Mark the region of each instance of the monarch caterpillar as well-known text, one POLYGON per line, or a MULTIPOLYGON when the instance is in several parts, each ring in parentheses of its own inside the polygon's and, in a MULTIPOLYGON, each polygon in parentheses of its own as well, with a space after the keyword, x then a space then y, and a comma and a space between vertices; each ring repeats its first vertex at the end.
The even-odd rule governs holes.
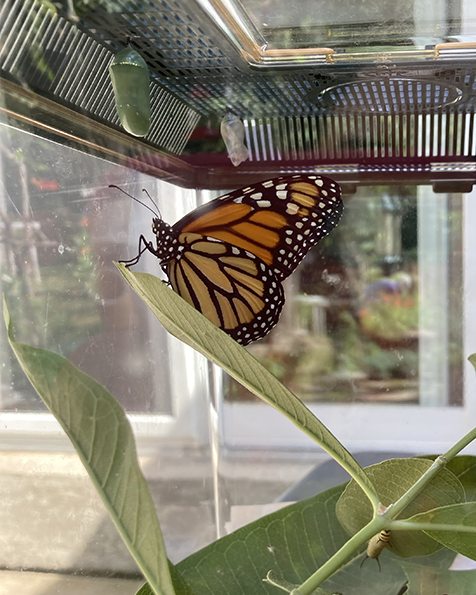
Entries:
POLYGON ((156 238, 156 247, 141 234, 137 256, 129 261, 122 261, 128 268, 138 263, 142 254, 147 250, 157 257, 174 290, 217 326, 243 345, 264 337, 278 321, 284 302, 284 292, 282 281, 294 271, 312 246, 316 244, 336 226, 342 214, 343 207, 338 184, 329 178, 316 175, 296 175, 272 179, 234 191, 197 208, 172 226, 168 225, 153 210, 152 230, 156 238))
POLYGON ((390 530, 382 530, 382 531, 370 539, 369 543, 368 543, 366 555, 360 566, 361 568, 367 558, 376 559, 379 567, 379 572, 381 571, 381 567, 379 557, 382 552, 387 545, 391 546, 390 542, 391 532, 390 530))
POLYGON ((149 91, 149 72, 145 60, 131 46, 127 46, 116 55, 110 67, 110 74, 113 86, 116 106, 120 121, 125 130, 135 136, 145 136, 148 132, 151 120, 151 115, 149 91))

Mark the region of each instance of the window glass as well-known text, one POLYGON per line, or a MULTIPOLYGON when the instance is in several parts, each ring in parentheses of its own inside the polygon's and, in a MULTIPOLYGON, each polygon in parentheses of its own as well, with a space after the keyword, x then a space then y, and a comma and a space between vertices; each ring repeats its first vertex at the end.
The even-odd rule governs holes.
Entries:
MULTIPOLYGON (((171 413, 173 407, 170 398, 166 332, 124 282, 114 265, 114 261, 135 257, 140 233, 150 231, 151 213, 117 189, 108 188, 112 182, 136 196, 145 196, 140 189, 147 188, 153 197, 156 193, 156 181, 137 172, 4 125, 0 129, 3 146, 1 157, 1 183, 2 241, 0 245, 2 284, 13 318, 17 339, 61 354, 105 386, 129 412, 171 413)), ((6 347, 3 328, 1 409, 6 410, 42 410, 44 406, 6 347)))
MULTIPOLYGON (((460 405, 462 401, 462 334, 461 321, 462 261, 461 252, 462 230, 462 195, 436 194, 427 186, 361 186, 354 195, 344 196, 345 208, 343 217, 337 228, 311 252, 287 283, 286 292, 287 303, 279 324, 266 339, 251 345, 248 349, 271 371, 305 401, 338 403, 351 402, 417 404, 432 406, 460 405)), ((229 382, 228 400, 254 399, 252 395, 234 381, 229 382)))

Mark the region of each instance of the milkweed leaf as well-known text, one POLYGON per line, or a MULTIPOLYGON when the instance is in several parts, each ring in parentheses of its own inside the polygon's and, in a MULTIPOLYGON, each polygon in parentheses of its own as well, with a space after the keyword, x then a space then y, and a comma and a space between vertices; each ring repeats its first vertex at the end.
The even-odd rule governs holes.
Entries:
POLYGON ((50 351, 29 346, 15 341, 11 319, 4 299, 4 317, 7 328, 9 342, 28 379, 69 437, 122 538, 156 595, 175 595, 173 587, 161 531, 154 504, 146 482, 138 463, 135 443, 131 428, 123 410, 111 394, 93 379, 79 370, 64 358, 50 351))
MULTIPOLYGON (((220 539, 178 563, 176 567, 196 595, 242 595, 246 593, 257 595, 278 595, 284 591, 264 581, 270 571, 279 577, 282 585, 299 585, 324 563, 348 540, 348 536, 336 517, 335 509, 336 503, 345 486, 341 485, 263 517, 220 539)), ((356 552, 341 569, 321 585, 320 589, 344 595, 398 595, 406 581, 405 574, 396 559, 387 560, 381 574, 375 564, 360 568, 362 550, 356 552)), ((144 586, 139 595, 151 595, 144 586)))
POLYGON ((443 525, 461 526, 466 531, 460 531, 424 530, 427 534, 440 543, 453 550, 476 561, 476 502, 467 502, 458 504, 441 507, 413 516, 409 520, 419 523, 437 523, 443 525))
POLYGON ((408 578, 408 589, 404 595, 475 595, 476 575, 476 570, 462 571, 454 571, 417 565, 407 561, 402 561, 402 566, 408 578))
MULTIPOLYGON (((407 459, 391 459, 365 469, 376 488, 384 507, 395 502, 419 479, 432 464, 431 460, 414 458, 407 459)), ((442 469, 415 499, 411 501, 397 519, 402 520, 419 513, 439 507, 464 501, 465 497, 464 488, 456 477, 446 469, 442 469)), ((369 522, 372 518, 373 512, 366 497, 359 486, 353 481, 348 485, 337 506, 337 515, 344 526, 350 534, 354 534, 369 522)), ((426 555, 438 551, 443 546, 422 531, 392 531, 391 544, 392 553, 405 557, 426 555)))
POLYGON ((151 309, 163 326, 173 335, 202 354, 222 368, 244 386, 284 415, 325 450, 354 477, 358 477, 360 482, 368 486, 369 490, 374 490, 362 469, 352 456, 327 428, 302 402, 255 359, 250 353, 191 306, 162 281, 150 274, 132 272, 123 264, 116 265, 124 277, 134 290, 151 309))

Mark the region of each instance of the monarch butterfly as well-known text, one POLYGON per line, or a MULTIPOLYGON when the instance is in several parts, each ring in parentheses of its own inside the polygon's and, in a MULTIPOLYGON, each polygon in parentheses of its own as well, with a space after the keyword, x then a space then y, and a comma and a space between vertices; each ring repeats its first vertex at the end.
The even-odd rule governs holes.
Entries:
POLYGON ((149 91, 149 72, 145 60, 131 46, 127 46, 116 55, 110 67, 110 74, 113 86, 116 106, 120 121, 126 131, 136 136, 145 136, 148 132, 151 121, 151 115, 149 91))
POLYGON ((276 324, 284 303, 283 280, 293 272, 309 250, 331 231, 339 221, 343 208, 338 184, 329 178, 313 175, 296 175, 276 178, 240 189, 220 197, 194 210, 171 227, 154 212, 152 230, 156 237, 156 249, 142 234, 139 239, 138 256, 128 261, 121 261, 128 267, 136 265, 146 250, 157 257, 174 290, 217 326, 243 345, 264 337, 276 324))
POLYGON ((391 546, 390 542, 391 532, 390 530, 383 530, 369 540, 366 555, 362 562, 360 566, 362 567, 367 558, 376 559, 379 567, 379 572, 381 571, 381 567, 379 557, 382 552, 387 545, 391 546))

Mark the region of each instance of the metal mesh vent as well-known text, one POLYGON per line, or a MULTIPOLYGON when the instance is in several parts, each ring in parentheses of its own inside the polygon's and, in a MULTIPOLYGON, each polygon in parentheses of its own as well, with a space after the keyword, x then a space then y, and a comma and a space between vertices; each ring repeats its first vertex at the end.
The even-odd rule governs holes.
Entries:
MULTIPOLYGON (((115 109, 113 92, 107 68, 113 57, 111 52, 89 36, 36 0, 6 0, 0 11, 0 38, 3 42, 0 51, 0 68, 15 78, 26 82, 32 87, 74 108, 78 108, 118 126, 119 120, 115 109)), ((172 152, 180 153, 194 129, 200 117, 193 109, 153 82, 150 89, 154 124, 146 140, 172 152)))
MULTIPOLYGON (((200 13, 196 3, 188 0, 115 0, 107 5, 109 12, 98 6, 80 20, 74 15, 59 16, 50 11, 38 0, 5 0, 0 9, 0 67, 16 79, 53 98, 111 123, 118 124, 108 70, 112 54, 123 48, 128 40, 145 58, 152 74, 151 94, 154 120, 147 141, 180 155, 202 115, 205 127, 213 128, 225 112, 231 111, 243 119, 253 163, 276 162, 282 167, 295 167, 302 161, 352 166, 358 163, 362 170, 393 164, 395 171, 403 164, 426 168, 432 160, 470 162, 476 154, 474 135, 474 100, 476 88, 476 60, 472 57, 393 63, 327 63, 311 66, 302 63, 291 69, 251 69, 240 57, 229 42, 200 13)), ((194 160, 195 154, 185 157, 194 169, 196 164, 216 167, 212 150, 199 147, 208 160, 194 160)))
POLYGON ((297 118, 250 119, 245 121, 246 138, 252 161, 307 161, 345 163, 379 163, 412 162, 414 168, 418 162, 424 167, 436 159, 474 162, 476 151, 475 114, 448 110, 438 114, 370 115, 345 114, 341 115, 297 118))
POLYGON ((133 44, 146 60, 157 81, 203 116, 220 115, 229 109, 244 118, 273 116, 278 117, 292 117, 317 115, 343 108, 381 112, 433 108, 459 100, 467 110, 475 86, 476 70, 472 62, 459 60, 451 64, 428 62, 390 68, 380 65, 349 65, 336 67, 327 63, 308 69, 304 64, 298 70, 257 72, 251 71, 225 41, 197 13, 196 6, 187 0, 150 0, 144 5, 116 0, 117 12, 102 15, 98 9, 83 20, 81 26, 91 35, 114 52, 122 48, 127 38, 131 37, 133 44))
POLYGON ((341 109, 356 109, 369 112, 410 112, 416 110, 430 110, 454 104, 462 99, 463 93, 459 88, 453 85, 442 84, 431 81, 424 82, 420 81, 400 79, 381 79, 375 80, 353 82, 342 84, 326 89, 320 94, 319 99, 329 106, 341 109))

